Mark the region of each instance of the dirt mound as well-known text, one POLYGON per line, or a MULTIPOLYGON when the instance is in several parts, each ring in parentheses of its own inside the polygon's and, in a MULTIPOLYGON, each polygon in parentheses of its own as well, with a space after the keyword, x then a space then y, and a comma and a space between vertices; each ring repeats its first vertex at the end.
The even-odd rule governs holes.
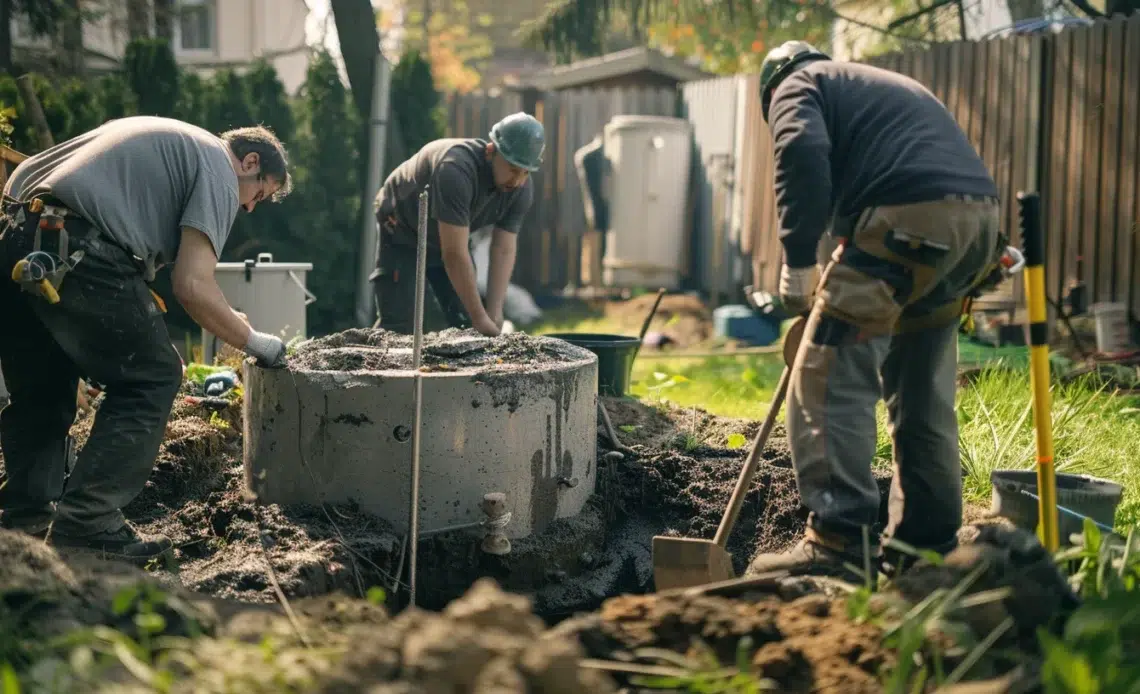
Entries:
MULTIPOLYGON (((540 364, 567 363, 589 358, 587 351, 558 340, 516 332, 489 339, 472 329, 449 329, 424 335, 421 371, 444 371, 462 369, 517 369, 540 364)), ((404 370, 411 368, 413 356, 413 337, 380 329, 352 329, 304 342, 297 346, 289 361, 291 369, 319 371, 404 370)))
POLYGON ((877 693, 883 691, 878 679, 879 669, 893 665, 894 655, 882 645, 882 632, 874 626, 853 624, 845 615, 841 605, 818 593, 787 601, 773 595, 755 594, 735 599, 720 596, 663 594, 640 596, 622 596, 608 601, 599 612, 562 625, 555 631, 578 639, 591 657, 622 662, 660 649, 685 655, 696 664, 706 660, 706 669, 737 665, 743 648, 746 664, 775 686, 774 691, 842 694, 877 693))
MULTIPOLYGON (((711 539, 715 534, 760 423, 755 421, 718 417, 696 408, 675 409, 650 407, 629 399, 606 399, 606 405, 623 443, 637 451, 637 461, 621 467, 620 474, 626 481, 620 486, 623 508, 652 512, 663 526, 661 534, 711 539)), ((782 551, 796 542, 804 532, 808 515, 799 498, 785 428, 778 423, 771 433, 728 546, 738 572, 743 571, 750 558, 757 552, 782 551)), ((881 495, 880 523, 886 524, 890 475, 880 472, 877 477, 881 495)))
POLYGON ((1056 627, 1058 619, 1077 607, 1077 600, 1057 564, 1033 534, 1020 529, 999 525, 978 525, 972 542, 961 546, 946 556, 942 565, 920 564, 894 581, 897 591, 914 603, 939 589, 949 590, 967 580, 974 571, 980 572, 969 588, 970 593, 1005 590, 1009 593, 1003 600, 983 603, 966 610, 963 618, 977 634, 990 634, 1007 618, 1012 619, 1014 626, 996 646, 1001 647, 1018 647, 1031 651, 1036 649, 1038 629, 1056 627))
POLYGON ((584 652, 574 640, 544 636, 545 624, 532 613, 529 600, 502 592, 492 581, 481 581, 439 614, 409 608, 392 620, 382 607, 337 595, 293 601, 289 609, 222 603, 163 583, 132 567, 80 557, 62 558, 44 544, 21 534, 0 530, 0 614, 4 627, 0 661, 16 668, 27 691, 154 692, 159 681, 170 682, 162 691, 202 694, 230 692, 382 692, 431 693, 445 691, 498 692, 613 692, 617 689, 606 675, 578 667, 584 652))
MULTIPOLYGON (((609 400, 615 426, 637 425, 625 434, 632 453, 617 457, 600 449, 597 511, 581 529, 598 544, 558 567, 550 554, 525 549, 544 540, 531 537, 505 558, 479 554, 467 538, 434 538, 420 544, 418 604, 449 603, 440 613, 408 608, 392 619, 385 608, 343 594, 402 593, 403 543, 382 522, 351 507, 261 507, 244 494, 237 402, 217 413, 180 401, 171 421, 154 476, 127 512, 144 530, 167 532, 178 546, 174 563, 145 572, 80 556, 63 556, 26 536, 0 531, 0 656, 14 663, 26 682, 72 677, 64 691, 153 691, 138 682, 142 672, 173 681, 172 692, 438 692, 616 691, 630 679, 619 672, 630 663, 686 664, 688 670, 743 661, 782 692, 879 692, 881 672, 896 661, 877 626, 849 621, 850 604, 825 594, 763 589, 736 595, 697 594, 612 595, 648 585, 648 538, 657 533, 712 537, 748 447, 727 444, 734 433, 751 438, 757 423, 716 418, 697 410, 674 411, 609 400), (600 609, 547 630, 538 612, 558 594, 588 593, 586 602, 561 601, 562 607, 594 601, 600 609), (170 645, 178 658, 133 649, 155 636, 156 623, 164 634, 189 637, 170 645), (60 651, 54 636, 81 634, 88 657, 60 651), (276 603, 275 581, 285 593, 295 618, 276 603), (125 658, 123 649, 146 661, 145 667, 125 658), (496 586, 530 595, 508 595, 496 586), (575 584, 575 570, 588 577, 575 584)), ((1052 627, 1075 602, 1061 575, 1030 534, 990 525, 976 530, 977 544, 957 550, 940 566, 921 564, 900 579, 891 593, 910 606, 940 588, 952 587, 984 567, 970 594, 1010 586, 1012 594, 997 602, 980 600, 947 616, 964 622, 979 639, 1010 617, 1016 626, 999 645, 1030 652, 1037 627, 1052 627)), ((739 570, 755 550, 782 550, 802 533, 804 520, 782 430, 775 431, 729 547, 739 570)), ((997 675, 1009 668, 992 663, 978 671, 997 675)))
POLYGON ((364 691, 360 687, 377 681, 400 679, 399 687, 367 691, 512 693, 543 692, 570 694, 585 691, 602 693, 618 691, 606 675, 578 667, 584 652, 574 640, 544 637, 545 624, 531 613, 529 601, 520 596, 503 593, 489 580, 480 580, 465 596, 437 614, 412 609, 403 613, 348 655, 338 672, 318 690, 326 694, 364 691))
MULTIPOLYGON (((650 332, 662 332, 678 348, 689 347, 709 340, 713 335, 712 313, 697 296, 679 295, 664 295, 649 328, 650 332)), ((655 293, 642 295, 628 300, 605 303, 604 316, 609 319, 630 327, 628 331, 635 336, 657 297, 655 293)))

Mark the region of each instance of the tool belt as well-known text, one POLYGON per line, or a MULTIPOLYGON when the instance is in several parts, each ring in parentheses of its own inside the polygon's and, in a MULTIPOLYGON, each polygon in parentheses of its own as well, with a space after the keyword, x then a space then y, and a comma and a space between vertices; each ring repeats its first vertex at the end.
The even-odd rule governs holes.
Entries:
POLYGON ((42 298, 52 304, 59 303, 59 292, 65 277, 84 257, 86 244, 98 234, 96 228, 86 220, 76 215, 50 196, 38 196, 27 201, 19 201, 4 195, 2 204, 5 223, 0 238, 10 234, 32 239, 31 251, 15 262, 10 277, 22 290, 42 298))

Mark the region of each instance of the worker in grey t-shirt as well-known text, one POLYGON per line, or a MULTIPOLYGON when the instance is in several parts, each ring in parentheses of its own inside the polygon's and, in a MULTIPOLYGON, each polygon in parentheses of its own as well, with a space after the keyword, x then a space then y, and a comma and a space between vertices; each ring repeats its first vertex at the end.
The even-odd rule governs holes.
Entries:
POLYGON ((534 193, 529 174, 539 169, 544 149, 544 126, 531 115, 519 112, 502 119, 491 128, 490 139, 441 139, 429 143, 390 174, 376 197, 375 210, 380 235, 376 268, 370 278, 374 285, 378 314, 377 326, 407 335, 413 331, 419 194, 430 183, 426 281, 450 327, 473 327, 486 336, 496 336, 502 328, 504 299, 515 261, 517 235, 531 206, 534 193), (469 245, 470 231, 494 225, 485 304, 481 301, 469 245))
POLYGON ((174 295, 198 324, 268 367, 283 366, 285 347, 279 338, 252 330, 245 316, 231 309, 215 281, 215 267, 239 209, 249 212, 262 200, 280 200, 291 188, 285 149, 273 134, 260 126, 233 130, 219 136, 175 119, 134 117, 112 121, 28 158, 16 169, 5 188, 0 225, 0 312, 6 324, 0 336, 0 362, 12 401, 0 414, 0 438, 8 480, 0 494, 0 526, 48 538, 55 545, 91 549, 129 560, 147 560, 170 548, 169 538, 139 536, 120 512, 143 488, 151 472, 182 377, 182 362, 167 333, 162 299, 147 286, 158 268, 171 263, 174 295), (65 487, 68 432, 76 414, 78 382, 83 378, 103 385, 106 397, 65 487))

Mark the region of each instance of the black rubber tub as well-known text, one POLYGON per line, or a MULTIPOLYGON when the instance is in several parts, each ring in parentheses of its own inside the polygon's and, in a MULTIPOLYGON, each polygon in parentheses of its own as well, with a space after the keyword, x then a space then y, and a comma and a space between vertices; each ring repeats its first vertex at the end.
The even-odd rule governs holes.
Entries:
POLYGON ((611 396, 624 396, 629 390, 633 365, 640 343, 639 338, 622 335, 598 333, 550 333, 543 336, 563 340, 576 346, 589 350, 598 356, 598 390, 600 395, 611 396))
MULTIPOLYGON (((1084 475, 1056 473, 1057 504, 1110 528, 1114 526, 1115 513, 1123 497, 1123 487, 1113 481, 1084 475)), ((991 473, 992 491, 992 512, 1008 519, 1022 529, 1035 533, 1039 519, 1037 499, 1022 492, 1038 495, 1037 470, 996 470, 991 473)), ((1059 510, 1058 515, 1059 538, 1062 545, 1068 544, 1070 536, 1083 532, 1083 521, 1059 510)))

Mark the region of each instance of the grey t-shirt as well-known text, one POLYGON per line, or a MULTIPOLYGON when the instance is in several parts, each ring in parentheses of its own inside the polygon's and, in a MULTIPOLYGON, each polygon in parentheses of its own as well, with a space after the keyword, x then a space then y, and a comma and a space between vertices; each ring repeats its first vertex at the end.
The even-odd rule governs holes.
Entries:
POLYGON ((438 222, 469 228, 472 232, 490 225, 514 233, 519 232, 533 197, 533 181, 529 176, 523 185, 512 191, 500 191, 495 186, 490 162, 484 154, 488 141, 479 139, 445 138, 427 144, 390 174, 376 197, 374 208, 382 229, 387 219, 392 216, 397 221, 387 242, 415 248, 416 242, 419 192, 430 182, 428 236, 428 259, 438 261, 440 257, 438 222))
POLYGON ((51 195, 134 255, 146 261, 151 278, 155 269, 176 260, 183 225, 200 230, 210 239, 219 258, 238 211, 238 181, 225 142, 208 131, 178 120, 147 116, 136 116, 109 121, 101 126, 30 157, 15 170, 4 193, 22 201, 41 194, 51 195))

